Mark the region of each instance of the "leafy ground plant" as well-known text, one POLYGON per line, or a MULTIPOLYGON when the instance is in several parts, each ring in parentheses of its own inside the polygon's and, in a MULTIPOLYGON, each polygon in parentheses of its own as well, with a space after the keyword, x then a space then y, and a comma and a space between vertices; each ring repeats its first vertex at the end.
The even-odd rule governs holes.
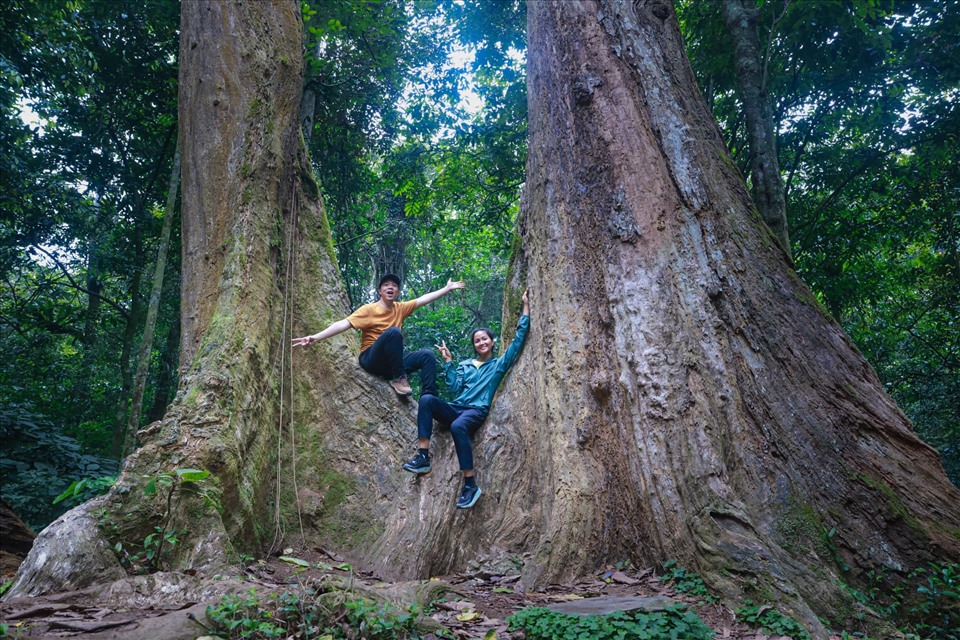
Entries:
POLYGON ((686 640, 708 640, 714 638, 714 632, 705 625, 701 619, 682 605, 676 605, 657 612, 618 612, 607 615, 580 616, 558 613, 542 607, 527 607, 507 618, 511 630, 522 629, 527 640, 619 640, 625 638, 650 639, 665 638, 682 638, 686 640))
POLYGON ((105 475, 107 476, 82 478, 73 482, 59 495, 53 500, 52 504, 56 505, 62 502, 66 502, 70 506, 74 506, 106 492, 111 488, 116 481, 117 475, 105 475))
MULTIPOLYGON (((173 510, 173 501, 183 492, 195 494, 203 500, 205 506, 216 511, 222 511, 219 491, 210 479, 211 475, 209 471, 192 469, 176 469, 146 477, 147 482, 144 487, 144 495, 151 497, 160 495, 165 508, 160 515, 161 524, 154 527, 154 531, 146 536, 140 546, 141 550, 131 554, 122 541, 115 544, 114 549, 122 564, 132 573, 141 573, 163 568, 164 550, 170 550, 178 544, 180 535, 185 535, 188 531, 179 531, 168 527, 173 510)), ((101 519, 101 527, 109 527, 110 515, 105 513, 101 519)))
POLYGON ((841 587, 855 600, 895 625, 900 631, 912 637, 936 640, 960 640, 960 564, 956 563, 930 563, 929 565, 912 571, 903 582, 897 583, 892 577, 892 572, 884 568, 866 573, 863 587, 859 590, 841 582, 841 587))
POLYGON ((66 511, 74 503, 93 497, 89 480, 116 473, 117 461, 87 453, 77 440, 64 434, 61 428, 37 413, 28 405, 15 404, 0 408, 0 478, 4 499, 21 519, 34 531, 39 531, 66 511), (89 478, 87 484, 80 488, 77 501, 68 500, 65 494, 77 486, 70 481, 75 478, 89 478))
POLYGON ((911 573, 910 577, 919 581, 916 592, 915 602, 909 611, 912 621, 910 630, 926 638, 935 638, 939 640, 960 640, 960 563, 930 563, 927 568, 920 568, 911 573))
MULTIPOLYGON (((404 611, 388 605, 379 604, 360 598, 348 599, 332 607, 322 603, 316 590, 308 587, 303 587, 295 591, 258 595, 252 588, 247 595, 225 595, 219 605, 207 607, 207 616, 215 625, 210 631, 218 637, 227 639, 312 638, 318 640, 417 640, 422 637, 420 629, 420 611, 414 608, 404 611)), ((434 630, 433 637, 444 637, 444 633, 434 630)))
POLYGON ((710 593, 699 574, 689 571, 683 567, 679 566, 675 560, 669 560, 663 564, 664 575, 660 577, 660 581, 666 581, 670 582, 676 591, 700 598, 711 603, 717 600, 710 593))
POLYGON ((765 633, 791 637, 795 640, 811 640, 810 635, 800 623, 776 610, 770 605, 757 605, 747 599, 743 606, 736 608, 736 614, 738 619, 748 623, 765 633))

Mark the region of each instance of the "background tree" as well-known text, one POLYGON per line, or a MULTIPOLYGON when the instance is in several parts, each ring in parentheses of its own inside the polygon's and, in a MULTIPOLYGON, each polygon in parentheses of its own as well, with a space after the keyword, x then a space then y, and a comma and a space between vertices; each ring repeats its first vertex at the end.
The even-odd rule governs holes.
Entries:
MULTIPOLYGON (((955 316, 959 286, 954 265, 958 214, 953 197, 939 187, 952 179, 946 167, 957 162, 955 101, 951 97, 958 85, 956 38, 946 36, 960 28, 960 12, 954 3, 907 2, 851 3, 758 2, 755 23, 764 57, 764 78, 773 109, 797 270, 874 366, 884 384, 912 420, 918 433, 941 452, 945 468, 955 484, 960 483, 958 392, 960 332, 953 323, 928 320, 955 316)), ((682 2, 679 9, 693 68, 738 166, 747 175, 753 144, 748 142, 734 74, 734 54, 718 3, 682 2)))
MULTIPOLYGON (((740 0, 725 0, 721 3, 725 24, 733 46, 737 85, 749 139, 750 173, 753 199, 763 217, 789 256, 791 252, 783 186, 777 152, 776 128, 770 97, 767 90, 767 75, 768 59, 761 50, 757 29, 757 21, 760 15, 755 2, 747 2, 740 0)), ((774 37, 771 29, 770 40, 774 37)))
POLYGON ((303 453, 312 464, 302 464, 304 485, 318 489, 322 507, 311 522, 313 534, 335 539, 337 534, 361 536, 381 530, 401 473, 385 474, 384 469, 399 469, 401 423, 410 419, 394 410, 395 394, 362 373, 356 362, 357 338, 345 335, 324 343, 291 371, 289 350, 293 316, 315 326, 344 315, 347 309, 317 188, 301 142, 299 111, 302 74, 300 14, 297 2, 250 3, 193 1, 182 4, 180 139, 183 168, 183 325, 180 344, 181 381, 176 401, 161 420, 140 436, 146 444, 128 458, 123 473, 107 495, 79 506, 43 530, 9 593, 44 593, 123 576, 121 561, 142 562, 158 526, 169 551, 150 560, 150 567, 191 567, 204 574, 221 571, 243 551, 255 552, 283 541, 299 520, 300 498, 297 476, 279 473, 291 455, 303 453), (295 388, 298 401, 311 405, 292 422, 281 400, 295 388), (351 495, 346 487, 368 487, 351 495), (196 485, 174 484, 184 477, 196 485))
MULTIPOLYGON (((0 297, 0 329, 7 357, 0 365, 0 402, 9 420, 2 426, 11 437, 0 459, 4 495, 32 526, 43 527, 67 505, 51 506, 49 501, 77 479, 107 475, 115 469, 132 379, 131 357, 142 325, 143 273, 163 222, 156 205, 163 202, 176 129, 175 107, 176 85, 175 58, 177 7, 172 3, 18 0, 5 5, 0 59, 4 75, 3 111, 4 171, 4 199, 0 241, 4 295, 0 297), (36 456, 32 443, 44 441, 67 447, 75 456, 36 456), (22 113, 29 113, 32 124, 24 124, 22 113)), ((178 311, 171 287, 161 299, 160 332, 167 332, 178 311)), ((148 398, 154 402, 155 386, 147 385, 148 398)))

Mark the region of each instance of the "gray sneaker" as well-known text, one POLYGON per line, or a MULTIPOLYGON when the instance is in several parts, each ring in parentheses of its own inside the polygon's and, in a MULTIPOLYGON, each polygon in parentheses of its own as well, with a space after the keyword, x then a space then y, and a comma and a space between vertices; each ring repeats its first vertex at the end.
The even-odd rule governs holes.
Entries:
POLYGON ((412 389, 408 382, 407 376, 405 375, 389 382, 397 394, 401 396, 408 396, 412 394, 412 389))

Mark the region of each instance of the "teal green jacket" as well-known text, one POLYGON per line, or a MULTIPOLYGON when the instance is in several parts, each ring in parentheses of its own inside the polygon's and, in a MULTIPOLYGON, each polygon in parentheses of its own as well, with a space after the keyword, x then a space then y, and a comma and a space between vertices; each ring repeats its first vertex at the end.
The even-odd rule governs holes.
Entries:
POLYGON ((456 365, 452 362, 447 364, 445 373, 446 381, 455 398, 450 404, 457 407, 481 409, 489 409, 496 391, 501 381, 518 357, 523 346, 529 329, 530 317, 524 314, 519 320, 516 335, 503 355, 497 358, 491 358, 478 367, 474 365, 472 360, 465 360, 456 365))

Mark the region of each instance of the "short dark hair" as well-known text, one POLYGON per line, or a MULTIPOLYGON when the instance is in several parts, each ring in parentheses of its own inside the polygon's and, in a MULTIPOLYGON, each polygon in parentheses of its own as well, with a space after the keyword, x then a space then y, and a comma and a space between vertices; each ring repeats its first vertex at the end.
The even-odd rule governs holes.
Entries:
MULTIPOLYGON (((495 341, 495 337, 493 333, 489 328, 485 327, 479 327, 474 329, 471 333, 471 345, 473 343, 476 333, 481 332, 485 332, 492 341, 495 341)), ((475 351, 476 354, 476 348, 475 351)))
POLYGON ((401 282, 400 278, 396 274, 389 273, 382 276, 377 287, 378 290, 384 283, 390 281, 394 282, 399 289, 401 286, 401 282))

